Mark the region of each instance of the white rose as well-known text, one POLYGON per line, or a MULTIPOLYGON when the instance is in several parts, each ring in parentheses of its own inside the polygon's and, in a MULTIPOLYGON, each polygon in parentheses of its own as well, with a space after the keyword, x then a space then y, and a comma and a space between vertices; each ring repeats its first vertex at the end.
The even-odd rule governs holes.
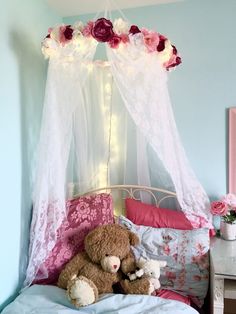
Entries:
POLYGON ((162 64, 163 63, 168 62, 173 53, 173 48, 170 41, 168 40, 166 40, 165 43, 165 49, 162 51, 158 53, 158 56, 162 64))
POLYGON ((78 37, 77 41, 73 42, 75 43, 75 50, 80 53, 86 53, 92 49, 93 49, 94 46, 97 46, 97 41, 93 38, 87 38, 83 36, 79 36, 81 37, 78 37))
POLYGON ((46 38, 42 43, 41 49, 43 54, 46 59, 52 56, 57 54, 57 51, 59 47, 58 46, 57 42, 56 42, 50 38, 46 38))
POLYGON ((78 31, 82 32, 82 31, 84 27, 83 23, 80 21, 78 21, 74 23, 73 28, 74 30, 78 30, 78 31))
POLYGON ((119 18, 115 20, 113 24, 113 29, 115 33, 119 35, 124 34, 128 34, 129 30, 129 26, 127 22, 120 18, 119 18))
POLYGON ((133 45, 140 49, 141 50, 143 50, 145 48, 144 41, 144 37, 142 33, 137 33, 133 35, 131 34, 130 33, 129 38, 131 45, 133 45))
POLYGON ((81 40, 81 36, 82 38, 83 36, 80 30, 78 29, 74 29, 73 34, 73 40, 76 44, 77 43, 81 40))
POLYGON ((229 193, 224 197, 222 198, 224 199, 222 199, 224 203, 225 203, 229 206, 235 208, 236 208, 236 195, 232 194, 233 193, 229 193))

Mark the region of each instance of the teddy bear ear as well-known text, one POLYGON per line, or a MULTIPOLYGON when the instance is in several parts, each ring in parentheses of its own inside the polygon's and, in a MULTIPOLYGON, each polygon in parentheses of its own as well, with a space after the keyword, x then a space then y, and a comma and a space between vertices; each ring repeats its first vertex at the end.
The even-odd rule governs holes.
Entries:
POLYGON ((139 268, 143 268, 146 263, 147 263, 147 259, 146 259, 141 256, 138 261, 137 264, 137 265, 139 268))
POLYGON ((140 242, 139 237, 134 233, 130 231, 128 231, 130 244, 133 246, 137 246, 140 242))

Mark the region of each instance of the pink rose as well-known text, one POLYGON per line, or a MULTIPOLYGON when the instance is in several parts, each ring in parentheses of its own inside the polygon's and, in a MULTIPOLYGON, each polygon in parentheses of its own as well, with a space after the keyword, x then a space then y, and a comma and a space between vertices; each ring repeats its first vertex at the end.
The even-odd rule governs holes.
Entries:
POLYGON ((171 54, 170 59, 163 64, 166 69, 169 70, 169 69, 174 67, 177 66, 182 63, 182 61, 180 57, 178 56, 178 52, 175 46, 173 45, 171 45, 172 50, 171 54))
POLYGON ((156 32, 151 32, 153 31, 148 32, 144 29, 142 32, 144 36, 144 43, 147 48, 149 52, 153 52, 156 51, 159 44, 159 34, 156 32))
POLYGON ((230 193, 228 194, 222 198, 222 201, 229 206, 235 209, 236 209, 236 195, 230 193))
POLYGON ((94 28, 94 23, 93 21, 89 21, 85 26, 82 31, 82 33, 85 37, 89 37, 93 34, 91 34, 92 32, 93 26, 94 28))
POLYGON ((213 215, 217 215, 222 216, 226 215, 228 211, 228 207, 227 204, 226 204, 222 201, 215 201, 211 203, 211 212, 213 215))
POLYGON ((113 37, 114 35, 112 22, 104 18, 99 18, 94 24, 93 28, 91 32, 92 35, 97 41, 102 42, 106 42, 110 41, 113 37))
POLYGON ((121 37, 121 41, 125 44, 125 43, 129 42, 129 36, 126 34, 121 34, 120 37, 121 37))
POLYGON ((144 36, 149 34, 151 31, 147 30, 149 29, 143 28, 142 27, 141 31, 144 36))
POLYGON ((173 54, 169 61, 165 64, 166 69, 169 70, 169 69, 174 67, 182 63, 182 61, 180 57, 174 54, 173 54))

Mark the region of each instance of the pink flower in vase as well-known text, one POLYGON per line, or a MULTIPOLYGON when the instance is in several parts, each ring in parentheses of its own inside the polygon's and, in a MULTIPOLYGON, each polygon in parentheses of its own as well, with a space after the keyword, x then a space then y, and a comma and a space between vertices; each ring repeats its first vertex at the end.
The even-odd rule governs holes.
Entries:
POLYGON ((228 211, 228 207, 227 204, 226 204, 222 201, 215 201, 211 203, 211 212, 213 215, 217 215, 222 216, 226 215, 228 211))
POLYGON ((236 210, 236 195, 235 195, 231 193, 230 193, 226 195, 222 198, 222 200, 223 202, 233 209, 236 210))
MULTIPOLYGON (((224 222, 228 224, 236 224, 236 195, 232 194, 228 194, 225 196, 221 198, 223 199, 211 203, 211 213, 214 215, 222 216, 224 222)), ((235 237, 236 239, 236 235, 235 233, 235 237)))

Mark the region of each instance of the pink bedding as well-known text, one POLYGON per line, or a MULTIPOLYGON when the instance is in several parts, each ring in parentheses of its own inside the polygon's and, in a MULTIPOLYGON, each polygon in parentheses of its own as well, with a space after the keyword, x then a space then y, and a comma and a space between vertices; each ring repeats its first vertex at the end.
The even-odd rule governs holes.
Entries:
POLYGON ((189 297, 181 295, 181 294, 171 291, 172 290, 160 289, 162 290, 158 290, 155 292, 155 296, 161 297, 161 298, 174 300, 182 302, 188 305, 190 305, 191 302, 189 297))

